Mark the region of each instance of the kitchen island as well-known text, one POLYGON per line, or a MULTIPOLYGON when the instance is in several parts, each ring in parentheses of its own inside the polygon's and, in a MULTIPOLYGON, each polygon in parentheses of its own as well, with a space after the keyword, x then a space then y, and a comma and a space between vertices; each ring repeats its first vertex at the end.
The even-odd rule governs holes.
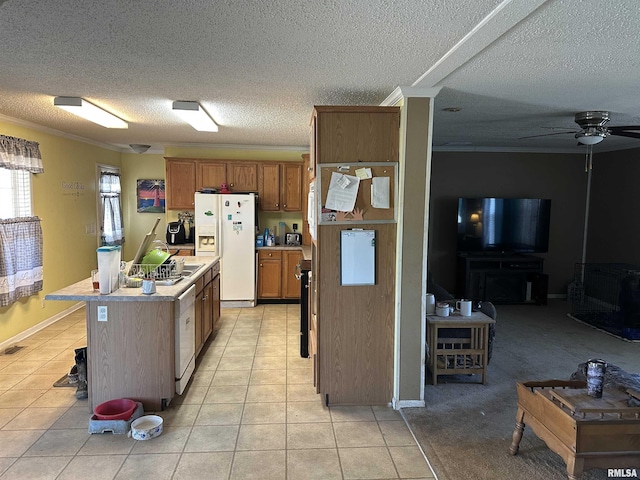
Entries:
POLYGON ((105 296, 93 291, 91 279, 86 279, 47 295, 48 300, 73 300, 86 302, 87 347, 87 366, 89 405, 93 412, 94 407, 106 401, 119 398, 129 398, 143 403, 145 411, 160 411, 169 404, 176 393, 176 363, 180 361, 180 351, 176 356, 176 350, 185 339, 178 340, 181 329, 177 315, 178 299, 194 286, 196 298, 190 325, 189 318, 183 320, 191 336, 188 340, 195 355, 213 331, 214 323, 219 315, 219 257, 184 257, 186 264, 202 266, 173 285, 163 286, 157 284, 156 293, 147 295, 142 293, 142 289, 123 287, 105 296))

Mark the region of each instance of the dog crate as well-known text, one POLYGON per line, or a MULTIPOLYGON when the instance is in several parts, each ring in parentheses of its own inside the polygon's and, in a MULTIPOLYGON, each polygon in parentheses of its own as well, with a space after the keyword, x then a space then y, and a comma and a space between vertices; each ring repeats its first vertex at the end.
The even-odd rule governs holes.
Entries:
POLYGON ((571 304, 571 315, 584 322, 623 338, 634 340, 640 340, 640 267, 634 265, 619 263, 580 263, 575 265, 574 280, 569 291, 569 297, 571 304))

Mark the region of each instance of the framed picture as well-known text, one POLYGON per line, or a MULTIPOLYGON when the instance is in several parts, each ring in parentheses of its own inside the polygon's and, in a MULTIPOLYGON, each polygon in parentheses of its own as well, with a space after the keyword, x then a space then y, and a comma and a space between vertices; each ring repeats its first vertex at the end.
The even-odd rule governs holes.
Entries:
POLYGON ((156 180, 144 179, 139 179, 137 182, 137 212, 142 213, 165 213, 165 179, 156 180))

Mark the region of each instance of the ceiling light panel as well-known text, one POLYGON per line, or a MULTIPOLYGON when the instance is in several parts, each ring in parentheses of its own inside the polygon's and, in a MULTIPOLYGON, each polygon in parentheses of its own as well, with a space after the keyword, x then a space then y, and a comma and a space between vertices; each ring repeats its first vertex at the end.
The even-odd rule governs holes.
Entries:
POLYGON ((212 132, 218 132, 218 126, 203 108, 196 101, 173 101, 173 111, 177 113, 182 119, 188 123, 195 129, 199 131, 212 132))
POLYGON ((64 97, 60 96, 54 98, 54 105, 73 114, 100 125, 108 128, 125 129, 129 128, 127 122, 83 99, 79 97, 64 97))

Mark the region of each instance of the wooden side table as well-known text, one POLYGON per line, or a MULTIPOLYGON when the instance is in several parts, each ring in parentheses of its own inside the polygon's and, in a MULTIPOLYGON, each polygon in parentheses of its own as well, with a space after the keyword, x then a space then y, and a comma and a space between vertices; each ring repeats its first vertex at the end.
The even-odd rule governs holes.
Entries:
POLYGON ((456 312, 447 317, 443 317, 432 315, 427 315, 427 343, 429 350, 428 367, 432 374, 432 385, 437 385, 437 375, 470 374, 481 374, 482 383, 486 384, 486 378, 488 358, 488 345, 489 325, 496 321, 481 312, 474 312, 469 317, 465 317, 456 312), (450 338, 440 333, 441 329, 464 329, 466 333, 463 338, 450 338))
POLYGON ((627 406, 628 394, 616 389, 605 389, 602 398, 596 399, 587 395, 585 382, 550 380, 549 381, 517 383, 518 407, 510 452, 512 456, 517 454, 525 425, 530 426, 534 433, 565 461, 569 480, 577 480, 581 478, 583 471, 593 468, 622 469, 640 467, 640 408, 627 406))

